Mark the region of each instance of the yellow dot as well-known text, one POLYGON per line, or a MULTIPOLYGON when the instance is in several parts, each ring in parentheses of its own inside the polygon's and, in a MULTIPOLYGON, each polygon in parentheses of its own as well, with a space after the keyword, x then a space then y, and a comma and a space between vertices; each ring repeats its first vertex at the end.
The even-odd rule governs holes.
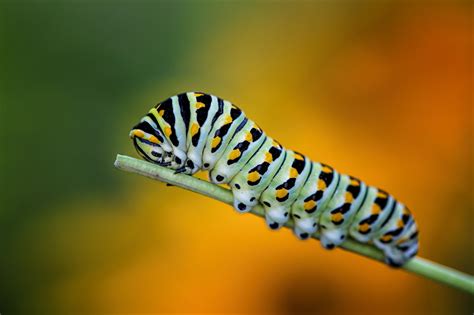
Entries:
POLYGON ((282 198, 283 198, 288 195, 288 191, 285 189, 283 188, 276 191, 276 197, 281 199, 282 198))
POLYGON ((332 173, 332 169, 331 168, 327 166, 323 166, 322 168, 322 172, 327 173, 332 173))
POLYGON ((331 218, 332 221, 336 222, 336 223, 341 221, 341 219, 342 221, 344 217, 342 213, 338 212, 338 213, 332 215, 331 218))
POLYGON ((144 137, 144 132, 141 130, 134 130, 133 133, 133 135, 137 137, 142 138, 144 137))
POLYGON ((359 186, 360 184, 361 183, 357 180, 353 179, 351 179, 350 184, 352 186, 359 186))
POLYGON ((309 210, 313 209, 315 207, 316 203, 314 200, 310 200, 310 201, 304 203, 304 209, 308 211, 309 210))
POLYGON ((399 219, 397 222, 397 227, 400 228, 404 227, 404 224, 402 219, 399 219))
POLYGON ((252 132, 247 132, 246 137, 245 135, 245 140, 249 142, 252 142, 253 141, 253 137, 251 133, 252 132))
POLYGON ((168 137, 172 134, 172 130, 171 127, 167 126, 166 126, 164 130, 166 136, 168 137))
POLYGON ((378 204, 374 204, 372 205, 371 214, 379 214, 381 211, 381 209, 379 205, 378 204))
POLYGON ((205 95, 202 93, 194 93, 195 97, 199 97, 205 95))
POLYGON ((379 198, 386 199, 388 197, 387 193, 380 191, 378 191, 377 196, 379 198))
POLYGON ((224 124, 228 124, 232 123, 233 120, 231 116, 227 116, 225 119, 224 124))
POLYGON ((190 130, 191 134, 191 136, 192 136, 196 135, 199 131, 199 125, 197 123, 193 123, 190 130))
POLYGON ((367 232, 369 230, 370 226, 368 223, 365 223, 359 226, 359 231, 363 233, 363 232, 367 232))
POLYGON ((163 116, 165 111, 163 110, 161 110, 158 112, 160 116, 163 116))
POLYGON ((294 156, 296 160, 304 160, 304 158, 301 154, 297 153, 296 152, 294 156))
POLYGON ((326 188, 327 187, 325 182, 321 179, 319 179, 318 182, 318 190, 325 190, 326 188))
POLYGON ((297 177, 299 173, 298 172, 295 168, 291 168, 290 171, 290 176, 291 178, 295 178, 297 177))
POLYGON ((197 109, 199 109, 205 107, 205 104, 201 102, 196 102, 195 107, 197 109))
POLYGON ((156 136, 151 135, 148 140, 153 143, 158 144, 160 144, 160 142, 156 136))
POLYGON ((233 160, 239 157, 240 157, 241 153, 240 150, 237 149, 233 149, 229 155, 229 160, 233 160))
POLYGON ((384 242, 388 242, 392 240, 392 235, 385 235, 379 239, 384 242))
POLYGON ((253 182, 255 182, 260 179, 261 176, 260 175, 257 171, 252 171, 254 172, 249 173, 247 179, 248 177, 248 181, 253 182))
POLYGON ((271 153, 270 152, 266 152, 265 155, 265 161, 269 163, 271 163, 273 161, 273 157, 271 153))
POLYGON ((345 201, 349 203, 352 203, 353 201, 353 197, 352 193, 348 192, 346 192, 345 195, 345 201))
POLYGON ((217 147, 221 141, 221 137, 218 136, 214 138, 213 139, 211 143, 211 146, 213 149, 217 147))

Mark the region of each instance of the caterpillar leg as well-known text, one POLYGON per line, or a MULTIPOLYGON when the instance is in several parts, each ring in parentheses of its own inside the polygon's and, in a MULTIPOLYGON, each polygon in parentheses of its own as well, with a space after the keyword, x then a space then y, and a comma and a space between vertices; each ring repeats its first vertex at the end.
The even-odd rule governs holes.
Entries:
POLYGON ((323 212, 320 219, 321 235, 320 241, 323 247, 327 249, 332 249, 336 246, 340 245, 345 239, 353 217, 361 205, 365 197, 367 189, 366 185, 362 181, 347 175, 342 175, 337 189, 333 197, 323 212))
POLYGON ((402 265, 416 254, 418 250, 418 229, 408 208, 407 208, 401 203, 397 202, 392 214, 388 218, 382 225, 379 231, 374 234, 373 241, 374 245, 383 251, 385 255, 385 259, 386 263, 392 266, 397 267, 402 265))
POLYGON ((278 170, 285 159, 285 150, 277 142, 267 136, 260 150, 258 150, 248 163, 246 163, 242 169, 232 180, 230 184, 234 198, 234 208, 239 212, 248 212, 257 204, 261 194, 268 185, 278 170))
POLYGON ((308 179, 301 189, 297 200, 293 203, 291 211, 292 217, 294 221, 293 233, 300 239, 306 239, 318 230, 319 217, 327 202, 333 194, 336 188, 339 177, 339 174, 330 167, 324 164, 314 162, 308 179))
POLYGON ((261 195, 260 200, 265 210, 265 216, 267 225, 272 229, 279 229, 288 221, 290 208, 292 204, 298 196, 300 190, 302 185, 307 179, 311 165, 308 159, 302 155, 293 151, 287 151, 286 159, 280 169, 272 180, 270 184, 261 195))

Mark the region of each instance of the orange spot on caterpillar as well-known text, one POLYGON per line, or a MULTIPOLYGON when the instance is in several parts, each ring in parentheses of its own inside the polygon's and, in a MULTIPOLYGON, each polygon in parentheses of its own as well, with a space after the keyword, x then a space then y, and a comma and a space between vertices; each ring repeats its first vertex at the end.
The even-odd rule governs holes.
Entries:
POLYGON ((240 157, 241 153, 240 150, 236 149, 233 149, 229 155, 229 160, 235 160, 236 158, 240 157))
POLYGON ((148 138, 149 141, 156 144, 160 144, 161 143, 156 136, 152 135, 148 138))
POLYGON ((297 177, 299 173, 298 172, 295 168, 291 168, 290 172, 290 176, 291 178, 295 178, 297 177))
POLYGON ((371 226, 367 223, 365 223, 359 226, 359 231, 363 233, 368 231, 370 227, 371 226))
POLYGON ((339 212, 331 215, 331 220, 335 223, 337 223, 343 220, 344 218, 343 214, 339 212))
POLYGON ((288 195, 288 191, 287 190, 283 188, 284 189, 280 189, 276 191, 276 197, 281 199, 282 198, 283 198, 288 195))
POLYGON ((199 131, 199 127, 200 128, 198 124, 197 123, 193 123, 190 130, 191 136, 192 136, 196 135, 199 131))
POLYGON ((218 137, 213 138, 211 145, 211 146, 213 149, 217 147, 221 141, 221 137, 217 136, 218 137))
POLYGON ((249 173, 247 178, 248 178, 249 181, 254 182, 260 179, 261 176, 260 175, 257 171, 252 171, 254 172, 249 173))
POLYGON ((308 211, 309 210, 313 209, 316 205, 316 202, 313 200, 309 200, 309 201, 304 203, 304 210, 308 211))
POLYGON ((318 186, 317 184, 318 190, 325 190, 327 186, 326 185, 325 181, 324 181, 321 179, 318 180, 318 186))
POLYGON ((168 137, 172 134, 172 130, 171 127, 167 126, 166 126, 164 130, 166 136, 168 137))
POLYGON ((371 213, 372 214, 378 214, 382 211, 379 205, 374 203, 372 206, 371 213))
POLYGON ((141 130, 136 129, 136 131, 135 129, 132 133, 132 135, 137 137, 142 138, 145 136, 144 132, 141 130))

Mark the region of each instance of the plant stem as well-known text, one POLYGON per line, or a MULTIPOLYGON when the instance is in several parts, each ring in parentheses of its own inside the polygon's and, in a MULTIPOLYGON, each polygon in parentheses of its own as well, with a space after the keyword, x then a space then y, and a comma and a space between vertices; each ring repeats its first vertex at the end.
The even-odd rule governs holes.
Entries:
MULTIPOLYGON (((204 195, 231 205, 233 204, 233 197, 231 191, 222 187, 194 177, 182 174, 175 174, 173 170, 166 168, 141 160, 118 154, 115 163, 115 167, 122 170, 142 175, 153 179, 171 184, 204 195)), ((400 268, 424 277, 469 293, 474 295, 474 277, 443 265, 419 257, 415 257, 400 268)), ((383 256, 382 252, 373 246, 360 243, 349 239, 339 246, 344 249, 379 261, 383 261, 383 256)), ((251 209, 250 213, 264 218, 264 209, 259 205, 251 209)), ((290 221, 284 225, 288 228, 292 228, 294 222, 290 221)), ((311 236, 318 240, 317 233, 311 236)))

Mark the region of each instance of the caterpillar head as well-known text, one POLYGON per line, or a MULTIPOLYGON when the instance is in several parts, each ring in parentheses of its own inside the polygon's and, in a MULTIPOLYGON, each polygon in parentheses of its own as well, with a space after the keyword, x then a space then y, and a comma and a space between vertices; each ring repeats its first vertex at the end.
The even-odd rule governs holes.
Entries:
POLYGON ((129 135, 133 142, 136 149, 140 156, 142 156, 147 161, 162 165, 170 164, 173 159, 172 148, 166 143, 165 139, 155 124, 146 115, 137 125, 132 128, 129 135))

